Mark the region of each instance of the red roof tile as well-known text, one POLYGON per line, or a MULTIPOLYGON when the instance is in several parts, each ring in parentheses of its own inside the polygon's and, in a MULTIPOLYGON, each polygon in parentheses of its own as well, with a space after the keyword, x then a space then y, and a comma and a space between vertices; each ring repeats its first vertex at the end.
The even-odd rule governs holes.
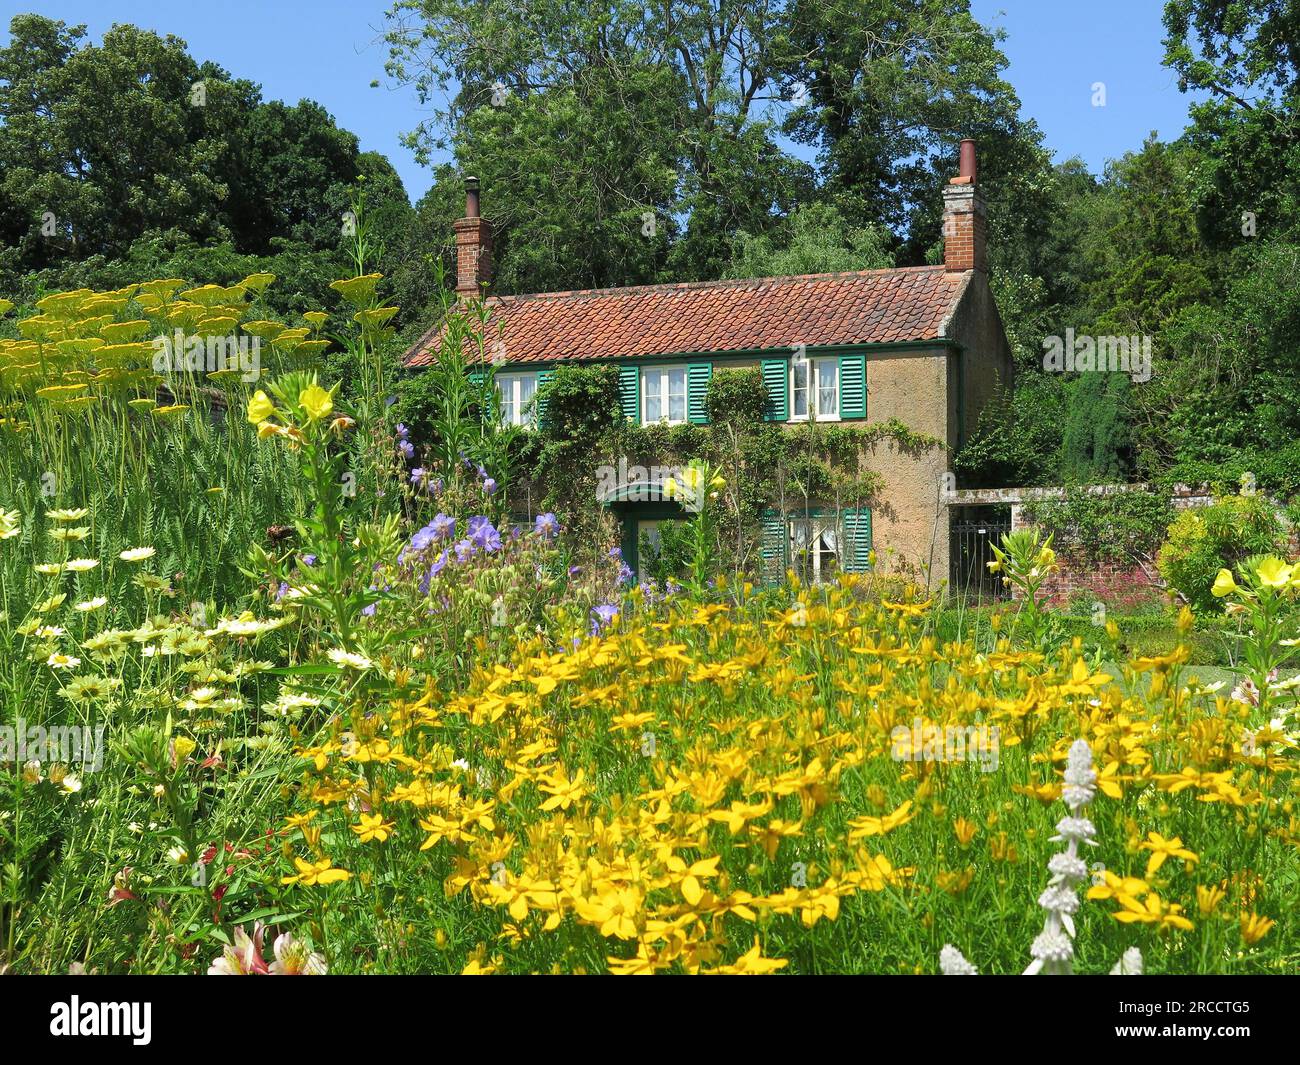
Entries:
MULTIPOLYGON (((732 281, 690 283, 495 297, 489 298, 491 337, 501 325, 506 362, 519 363, 622 358, 827 345, 939 340, 971 274, 924 267, 732 281)), ((435 357, 439 326, 435 325, 407 352, 404 361, 407 366, 429 365, 435 357)))

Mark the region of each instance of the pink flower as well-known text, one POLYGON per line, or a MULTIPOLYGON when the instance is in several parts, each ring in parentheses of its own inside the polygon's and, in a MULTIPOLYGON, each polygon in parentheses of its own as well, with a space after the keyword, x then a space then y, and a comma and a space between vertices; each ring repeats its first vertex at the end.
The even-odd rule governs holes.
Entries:
POLYGON ((207 975, 323 975, 328 971, 323 954, 311 951, 307 943, 296 940, 292 933, 283 933, 275 939, 273 947, 275 961, 268 965, 262 956, 265 927, 259 920, 254 926, 253 936, 249 938, 242 925, 235 929, 233 945, 225 947, 222 954, 210 966, 207 975))
POLYGON ((263 975, 269 972, 267 964, 261 955, 264 926, 259 920, 254 927, 254 933, 251 938, 246 934, 242 925, 235 929, 233 945, 225 947, 221 956, 214 960, 208 971, 208 975, 263 975))
POLYGON ((311 952, 308 945, 286 932, 276 938, 273 948, 274 954, 277 960, 270 965, 270 973, 277 975, 324 975, 328 971, 323 954, 311 952))
POLYGON ((109 908, 124 900, 134 900, 138 897, 129 889, 129 882, 132 871, 132 867, 127 866, 114 875, 113 884, 110 888, 107 897, 107 901, 109 908))

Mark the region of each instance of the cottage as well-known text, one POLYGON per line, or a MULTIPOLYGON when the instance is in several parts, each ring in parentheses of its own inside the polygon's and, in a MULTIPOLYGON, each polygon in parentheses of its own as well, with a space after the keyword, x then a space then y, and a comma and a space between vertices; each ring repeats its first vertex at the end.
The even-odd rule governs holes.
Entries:
MULTIPOLYGON (((884 486, 867 508, 799 507, 769 512, 763 523, 763 554, 771 571, 782 571, 797 555, 813 579, 835 570, 867 569, 869 552, 928 575, 933 585, 948 575, 950 463, 985 403, 1008 382, 1012 368, 1010 350, 987 279, 985 207, 976 178, 975 143, 962 141, 960 173, 944 189, 945 258, 942 265, 829 274, 488 297, 493 335, 501 338, 493 355, 504 417, 525 425, 535 416, 533 398, 560 364, 613 363, 619 368, 623 414, 644 424, 706 422, 705 394, 715 368, 759 366, 767 392, 769 420, 792 424, 810 420, 868 424, 896 419, 913 431, 947 446, 905 448, 882 438, 865 458, 884 486)), ((470 297, 491 284, 492 228, 480 214, 477 181, 467 180, 467 215, 455 223, 458 292, 470 297)), ((673 507, 626 490, 607 499, 623 518, 625 553, 635 567, 637 544, 673 507)), ((417 368, 433 361, 436 325, 406 355, 406 366, 417 368)))

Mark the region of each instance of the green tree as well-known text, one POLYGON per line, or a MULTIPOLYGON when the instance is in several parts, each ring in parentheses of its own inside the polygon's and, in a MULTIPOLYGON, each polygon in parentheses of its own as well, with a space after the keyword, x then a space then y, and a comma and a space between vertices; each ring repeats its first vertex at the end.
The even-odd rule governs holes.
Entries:
POLYGON ((743 232, 737 235, 732 261, 723 275, 730 278, 771 277, 829 272, 887 268, 893 266, 890 235, 880 227, 861 228, 850 226, 832 205, 815 202, 798 207, 778 226, 771 231, 753 236, 743 232))
POLYGON ((777 147, 775 122, 764 110, 774 95, 785 34, 782 5, 769 0, 724 0, 708 5, 667 2, 648 6, 621 0, 597 9, 556 2, 520 6, 507 0, 399 0, 391 11, 388 37, 395 55, 389 72, 414 86, 424 100, 439 99, 433 117, 411 132, 410 142, 424 158, 436 147, 451 146, 462 169, 484 178, 484 209, 498 225, 500 288, 582 287, 661 279, 717 277, 730 260, 732 238, 740 230, 758 234, 811 185, 809 168, 777 147))
POLYGON ((13 286, 15 275, 99 257, 105 262, 126 258, 138 240, 158 249, 229 243, 238 254, 269 255, 289 242, 317 252, 339 247, 349 188, 365 174, 377 190, 371 201, 398 228, 411 208, 395 172, 383 157, 359 153, 356 136, 339 128, 319 104, 263 102, 257 85, 230 77, 221 67, 191 58, 184 41, 127 25, 114 25, 97 45, 86 41, 84 29, 36 15, 18 15, 11 21, 11 42, 0 51, 0 267, 13 286))

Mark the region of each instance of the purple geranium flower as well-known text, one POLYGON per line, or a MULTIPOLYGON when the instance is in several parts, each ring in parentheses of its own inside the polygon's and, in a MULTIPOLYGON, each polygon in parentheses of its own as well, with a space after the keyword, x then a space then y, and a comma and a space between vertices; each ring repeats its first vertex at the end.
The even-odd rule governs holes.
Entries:
POLYGON ((469 559, 475 553, 475 544, 468 539, 463 539, 454 544, 454 549, 456 556, 458 562, 463 562, 469 559))
POLYGON ((497 483, 494 478, 488 477, 483 481, 483 489, 486 495, 491 495, 496 491, 497 483))
POLYGON ((501 549, 501 541, 499 533, 489 520, 485 517, 478 520, 477 525, 472 517, 470 521, 470 538, 477 547, 488 553, 494 552, 501 549))
POLYGON ((591 609, 592 621, 591 631, 593 635, 598 635, 613 622, 618 615, 619 611, 618 607, 613 604, 605 603, 591 609))
POLYGON ((404 423, 398 423, 396 427, 396 433, 399 439, 403 440, 407 440, 409 436, 409 429, 404 423))
POLYGON ((455 518, 441 512, 434 517, 427 527, 431 532, 434 538, 438 540, 448 540, 452 537, 455 527, 455 518))
POLYGON ((409 460, 413 458, 415 454, 415 450, 413 446, 409 441, 401 440, 398 444, 399 449, 405 458, 409 460))
POLYGON ((559 523, 556 514, 549 512, 536 515, 534 531, 536 535, 549 539, 557 535, 559 531, 559 523))

